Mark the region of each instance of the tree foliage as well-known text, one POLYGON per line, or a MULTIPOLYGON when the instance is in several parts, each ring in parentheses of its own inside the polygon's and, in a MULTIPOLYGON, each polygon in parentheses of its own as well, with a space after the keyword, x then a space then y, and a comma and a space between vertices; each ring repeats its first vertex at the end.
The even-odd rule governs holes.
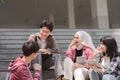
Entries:
POLYGON ((3 4, 4 4, 4 0, 0 0, 0 5, 3 4))

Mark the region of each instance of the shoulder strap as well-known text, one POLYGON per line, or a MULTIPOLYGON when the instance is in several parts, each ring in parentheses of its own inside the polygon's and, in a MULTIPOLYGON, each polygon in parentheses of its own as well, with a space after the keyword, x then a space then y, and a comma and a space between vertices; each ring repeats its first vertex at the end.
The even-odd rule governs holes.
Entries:
POLYGON ((35 42, 37 42, 37 36, 35 34, 35 42))

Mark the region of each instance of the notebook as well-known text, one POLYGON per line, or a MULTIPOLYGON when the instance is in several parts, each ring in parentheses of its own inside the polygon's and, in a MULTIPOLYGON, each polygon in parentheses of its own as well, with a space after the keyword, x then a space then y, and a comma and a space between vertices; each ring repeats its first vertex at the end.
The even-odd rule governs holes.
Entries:
POLYGON ((86 57, 82 56, 78 57, 76 57, 76 63, 83 64, 85 63, 86 59, 86 57))
POLYGON ((96 60, 87 60, 86 62, 89 64, 95 64, 98 68, 102 68, 102 65, 96 60))

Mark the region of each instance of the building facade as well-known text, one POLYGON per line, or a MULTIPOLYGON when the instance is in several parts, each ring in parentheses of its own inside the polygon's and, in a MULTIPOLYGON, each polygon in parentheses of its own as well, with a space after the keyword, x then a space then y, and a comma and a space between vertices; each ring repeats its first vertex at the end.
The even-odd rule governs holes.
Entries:
POLYGON ((120 0, 1 0, 4 2, 0 3, 0 27, 3 28, 3 27, 10 28, 38 28, 40 23, 43 19, 48 19, 54 23, 56 29, 57 28, 71 28, 90 29, 99 29, 103 28, 107 29, 116 28, 120 28, 120 0))

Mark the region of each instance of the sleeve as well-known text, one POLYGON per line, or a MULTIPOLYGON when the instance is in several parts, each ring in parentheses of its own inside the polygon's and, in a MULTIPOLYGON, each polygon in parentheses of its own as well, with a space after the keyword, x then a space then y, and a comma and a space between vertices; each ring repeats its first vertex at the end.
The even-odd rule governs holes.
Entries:
POLYGON ((50 35, 47 40, 47 44, 46 49, 52 53, 59 53, 59 48, 56 42, 55 41, 54 37, 51 35, 50 35))
POLYGON ((39 80, 40 78, 40 70, 35 70, 33 78, 35 79, 33 80, 39 80))
POLYGON ((34 43, 35 39, 35 34, 31 34, 28 39, 28 41, 33 41, 34 43))
POLYGON ((107 69, 105 69, 105 73, 113 74, 111 73, 117 73, 116 70, 117 67, 119 63, 119 59, 117 58, 113 58, 110 63, 107 69))
POLYGON ((87 59, 88 60, 92 59, 93 53, 93 51, 89 48, 85 48, 82 56, 85 56, 87 59))
POLYGON ((20 67, 19 66, 19 71, 21 76, 21 80, 40 80, 40 72, 41 71, 37 70, 34 72, 34 77, 32 77, 32 75, 28 67, 24 66, 20 67))
MULTIPOLYGON (((82 56, 86 57, 87 61, 88 60, 92 59, 93 55, 93 51, 89 48, 84 48, 83 51, 84 49, 83 54, 82 56)), ((85 63, 84 66, 89 69, 89 67, 88 63, 85 63)))
POLYGON ((71 50, 67 50, 66 53, 66 57, 70 57, 68 58, 72 59, 72 61, 74 61, 75 53, 75 46, 74 46, 69 49, 71 50))

